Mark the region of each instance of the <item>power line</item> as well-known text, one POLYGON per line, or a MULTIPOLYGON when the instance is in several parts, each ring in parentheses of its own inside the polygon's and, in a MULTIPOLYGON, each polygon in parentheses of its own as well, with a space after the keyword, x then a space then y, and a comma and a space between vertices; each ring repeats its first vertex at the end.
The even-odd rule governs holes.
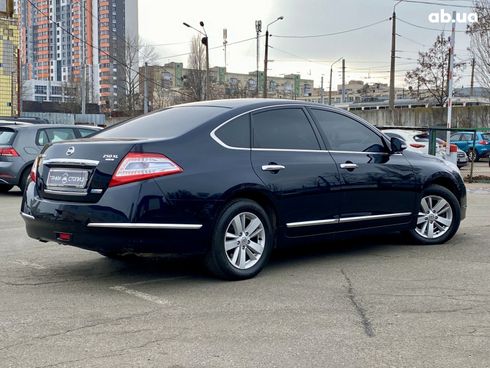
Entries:
POLYGON ((315 35, 302 35, 298 36, 290 35, 275 35, 272 37, 283 38, 294 38, 298 39, 311 38, 315 38, 331 36, 343 34, 360 30, 375 26, 376 25, 386 22, 390 20, 389 18, 386 18, 379 21, 373 23, 358 27, 341 31, 330 33, 321 34, 315 35))
MULTIPOLYGON (((441 33, 445 31, 444 30, 423 26, 418 25, 407 21, 399 17, 397 17, 397 20, 401 21, 401 22, 406 24, 417 28, 424 29, 428 30, 437 31, 441 33)), ((466 33, 466 31, 458 30, 455 32, 466 33)))
MULTIPOLYGON (((455 8, 473 8, 471 7, 473 6, 469 5, 452 4, 435 2, 430 1, 412 0, 404 0, 404 3, 410 3, 428 5, 449 6, 455 8)), ((448 0, 450 1, 452 0, 448 0)))

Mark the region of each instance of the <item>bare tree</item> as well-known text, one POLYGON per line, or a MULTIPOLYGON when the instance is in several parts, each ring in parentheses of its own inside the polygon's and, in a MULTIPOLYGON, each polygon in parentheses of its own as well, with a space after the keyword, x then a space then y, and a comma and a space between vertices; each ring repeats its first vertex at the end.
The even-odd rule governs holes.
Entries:
POLYGON ((205 46, 203 45, 199 36, 192 37, 191 46, 191 52, 189 56, 188 63, 189 71, 184 80, 184 86, 190 93, 189 99, 193 101, 199 101, 204 99, 204 93, 206 72, 205 71, 206 63, 205 46))
MULTIPOLYGON (((490 90, 490 0, 474 0, 474 11, 478 16, 478 21, 470 24, 468 27, 467 32, 470 36, 470 49, 475 59, 475 64, 476 78, 479 84, 488 91, 490 90)), ((487 95, 490 97, 490 91, 487 95)))
POLYGON ((140 83, 144 83, 144 76, 141 76, 139 70, 139 65, 143 65, 146 63, 153 63, 157 58, 157 54, 153 46, 147 44, 140 38, 127 38, 124 47, 124 91, 119 102, 119 106, 127 115, 131 116, 135 115, 141 105, 140 90, 140 83))
MULTIPOLYGON (((435 100, 437 105, 443 106, 448 98, 448 78, 449 56, 449 39, 442 34, 437 36, 436 40, 431 48, 425 52, 419 52, 418 62, 418 66, 414 69, 406 73, 405 79, 408 84, 413 87, 422 88, 426 90, 429 97, 435 100)), ((456 63, 455 61, 453 71, 453 81, 459 80, 458 73, 464 67, 464 63, 456 63)))

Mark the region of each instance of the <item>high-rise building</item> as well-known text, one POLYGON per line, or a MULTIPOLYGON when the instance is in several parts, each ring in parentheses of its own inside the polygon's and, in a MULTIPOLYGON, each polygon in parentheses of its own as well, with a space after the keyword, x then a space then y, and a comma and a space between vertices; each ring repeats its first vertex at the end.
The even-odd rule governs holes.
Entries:
POLYGON ((46 97, 35 97, 40 100, 51 100, 52 87, 69 86, 68 91, 77 91, 80 95, 85 90, 86 102, 101 103, 106 111, 117 110, 124 89, 125 77, 125 44, 128 39, 138 37, 137 23, 137 0, 17 0, 21 37, 22 80, 44 80, 48 82, 46 97))
POLYGON ((0 116, 12 116, 17 114, 18 110, 17 102, 18 80, 17 76, 18 70, 18 62, 17 58, 18 52, 18 34, 17 21, 13 16, 13 6, 12 1, 0 1, 0 116))

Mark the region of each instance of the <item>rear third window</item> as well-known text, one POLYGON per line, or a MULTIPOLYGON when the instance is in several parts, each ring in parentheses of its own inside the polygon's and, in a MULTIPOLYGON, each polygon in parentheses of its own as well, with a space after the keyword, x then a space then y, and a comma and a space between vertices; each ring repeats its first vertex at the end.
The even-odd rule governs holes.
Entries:
POLYGON ((0 145, 11 145, 13 142, 15 135, 15 131, 10 129, 1 129, 0 127, 0 145))

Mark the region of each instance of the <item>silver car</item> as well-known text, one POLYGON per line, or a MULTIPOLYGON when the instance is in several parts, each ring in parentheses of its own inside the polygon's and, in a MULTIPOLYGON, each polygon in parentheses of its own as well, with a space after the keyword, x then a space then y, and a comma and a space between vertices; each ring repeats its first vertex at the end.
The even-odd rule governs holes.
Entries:
POLYGON ((101 129, 98 127, 50 124, 0 124, 0 193, 6 193, 16 185, 23 191, 34 160, 45 144, 54 142, 86 137, 92 135, 101 129))

